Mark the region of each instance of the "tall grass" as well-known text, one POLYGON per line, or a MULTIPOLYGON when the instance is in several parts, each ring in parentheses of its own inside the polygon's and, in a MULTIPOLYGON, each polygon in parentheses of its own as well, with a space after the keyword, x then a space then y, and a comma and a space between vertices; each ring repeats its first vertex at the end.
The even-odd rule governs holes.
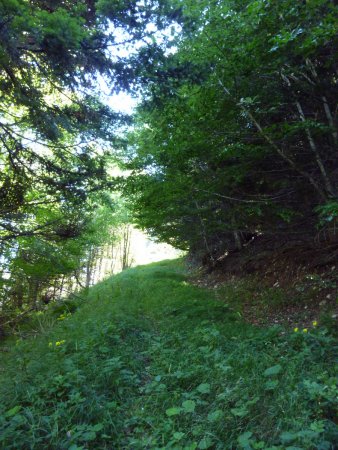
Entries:
MULTIPOLYGON (((90 289, 85 303, 71 314, 59 312, 60 318, 52 329, 35 338, 17 342, 6 362, 6 370, 0 377, 0 446, 4 449, 208 449, 333 449, 337 430, 334 424, 334 404, 336 392, 334 373, 334 341, 324 329, 287 333, 280 327, 257 328, 243 322, 238 314, 214 297, 214 293, 188 284, 182 261, 169 261, 128 270, 90 289)), ((237 294, 228 290, 227 297, 237 294)))

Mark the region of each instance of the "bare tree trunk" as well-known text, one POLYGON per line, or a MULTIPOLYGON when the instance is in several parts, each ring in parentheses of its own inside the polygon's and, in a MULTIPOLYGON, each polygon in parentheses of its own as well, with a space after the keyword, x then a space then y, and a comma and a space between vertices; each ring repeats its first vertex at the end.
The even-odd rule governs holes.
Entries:
POLYGON ((53 285, 53 296, 54 300, 56 298, 57 284, 57 279, 55 279, 53 285))
MULTIPOLYGON (((111 245, 110 255, 111 259, 110 272, 112 275, 114 272, 116 255, 115 254, 115 246, 113 241, 111 245)), ((113 236, 113 239, 115 239, 115 236, 113 236)))
MULTIPOLYGON (((5 246, 4 245, 1 241, 0 243, 0 262, 3 258, 3 261, 5 261, 5 256, 3 255, 5 246)), ((5 266, 1 264, 0 267, 0 278, 2 278, 2 274, 3 276, 5 266)))
MULTIPOLYGON (((326 171, 315 142, 309 128, 307 126, 305 130, 309 143, 311 149, 314 154, 316 161, 322 175, 324 182, 325 187, 328 193, 329 193, 334 196, 334 190, 331 184, 330 180, 326 171)), ((302 122, 305 123, 306 119, 303 110, 299 101, 296 101, 296 106, 300 116, 302 122)))
POLYGON ((80 270, 76 270, 74 273, 74 277, 76 281, 76 288, 79 287, 83 289, 87 287, 82 283, 81 276, 81 272, 80 270))
POLYGON ((89 288, 91 283, 92 273, 92 255, 93 251, 91 247, 90 248, 88 254, 86 268, 86 280, 85 284, 86 288, 89 288))
POLYGON ((237 251, 238 250, 241 250, 243 246, 242 241, 241 235, 240 232, 236 231, 232 232, 234 233, 234 238, 236 246, 237 251))
POLYGON ((130 267, 132 263, 130 252, 131 240, 131 229, 129 224, 123 226, 122 238, 121 249, 121 269, 124 270, 130 267))
POLYGON ((332 130, 332 135, 333 141, 336 146, 338 145, 338 133, 335 127, 333 116, 330 109, 329 104, 326 97, 324 96, 322 96, 323 104, 325 113, 329 124, 332 130))
POLYGON ((96 267, 96 275, 97 279, 99 282, 103 280, 104 276, 104 263, 103 265, 104 257, 104 247, 102 246, 100 246, 99 250, 98 248, 98 253, 96 267))
POLYGON ((62 297, 63 291, 64 289, 65 275, 63 275, 60 281, 59 291, 59 295, 58 299, 60 300, 62 297))
POLYGON ((39 282, 37 278, 33 277, 30 281, 30 289, 29 302, 34 309, 38 309, 38 302, 39 286, 39 282))
MULTIPOLYGON (((338 133, 334 123, 333 116, 327 99, 325 95, 321 96, 323 103, 323 105, 326 117, 331 128, 332 132, 331 132, 334 144, 338 146, 338 133)), ((311 60, 307 57, 306 62, 307 66, 309 67, 313 77, 319 85, 320 80, 314 65, 311 60)))
POLYGON ((71 273, 71 275, 67 277, 67 290, 68 294, 73 292, 74 290, 74 279, 72 275, 71 273))
POLYGON ((101 281, 104 277, 104 269, 103 265, 104 255, 105 248, 104 247, 100 247, 99 250, 98 268, 98 280, 101 281))
POLYGON ((109 276, 110 272, 110 267, 111 263, 109 259, 110 257, 110 245, 108 244, 106 244, 104 248, 104 262, 103 266, 104 277, 105 277, 109 276))
POLYGON ((205 247, 206 250, 209 255, 211 260, 213 261, 214 260, 211 249, 210 249, 207 238, 207 234, 206 230, 205 225, 201 216, 199 212, 200 208, 198 203, 197 200, 194 200, 195 205, 197 210, 197 215, 200 223, 201 229, 201 231, 205 247))

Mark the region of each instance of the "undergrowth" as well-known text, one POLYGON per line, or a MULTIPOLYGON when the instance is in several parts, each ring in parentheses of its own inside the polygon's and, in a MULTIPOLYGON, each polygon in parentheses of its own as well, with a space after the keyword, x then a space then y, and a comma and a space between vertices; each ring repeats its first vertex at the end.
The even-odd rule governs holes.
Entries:
POLYGON ((6 371, 0 374, 0 446, 4 449, 187 449, 307 449, 333 449, 338 433, 334 421, 336 390, 334 366, 334 340, 324 329, 286 333, 279 327, 259 328, 243 322, 239 314, 214 297, 214 293, 191 285, 187 282, 182 261, 159 263, 128 270, 90 289, 86 303, 76 309, 61 311, 52 329, 32 338, 18 341, 6 358, 6 371))

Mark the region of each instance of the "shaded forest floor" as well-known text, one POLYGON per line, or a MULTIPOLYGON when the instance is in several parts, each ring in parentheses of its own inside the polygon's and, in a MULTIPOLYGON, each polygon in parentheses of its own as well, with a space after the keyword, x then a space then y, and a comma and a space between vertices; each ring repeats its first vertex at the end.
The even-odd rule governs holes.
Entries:
MULTIPOLYGON (((88 449, 268 449, 272 450, 295 449, 333 449, 337 438, 336 415, 335 339, 324 322, 294 331, 279 324, 257 327, 243 320, 243 303, 255 294, 266 300, 272 295, 268 288, 260 288, 254 281, 247 284, 233 281, 216 289, 205 289, 192 284, 181 260, 153 264, 128 270, 97 285, 89 290, 84 303, 65 302, 36 317, 31 333, 25 330, 15 344, 1 353, 0 374, 0 449, 37 449, 52 448, 73 450, 88 449)), ((280 290, 278 302, 282 302, 284 291, 280 290)))
POLYGON ((329 268, 326 272, 316 273, 310 273, 304 272, 296 278, 291 276, 287 279, 277 279, 269 273, 264 276, 264 272, 256 275, 233 275, 219 271, 207 273, 202 269, 190 279, 191 283, 202 288, 214 290, 216 298, 229 303, 233 310, 237 311, 245 321, 257 326, 264 326, 283 325, 288 331, 297 328, 312 328, 314 322, 326 327, 333 331, 337 326, 338 308, 337 297, 338 299, 337 289, 338 277, 337 273, 329 268))
POLYGON ((214 289, 217 297, 226 301, 228 295, 228 291, 237 293, 228 297, 233 300, 233 306, 242 316, 244 320, 259 326, 263 326, 279 324, 290 328, 310 328, 313 322, 321 321, 321 324, 333 329, 337 326, 338 308, 338 240, 322 243, 311 241, 274 239, 264 236, 260 236, 250 242, 239 251, 232 251, 226 256, 220 258, 208 267, 201 267, 191 279, 191 282, 203 288, 214 289))

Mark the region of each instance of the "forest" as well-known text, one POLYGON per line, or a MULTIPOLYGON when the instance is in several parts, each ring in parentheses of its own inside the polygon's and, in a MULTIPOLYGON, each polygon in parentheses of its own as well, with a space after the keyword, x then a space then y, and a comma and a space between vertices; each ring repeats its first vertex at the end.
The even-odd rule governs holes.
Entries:
POLYGON ((335 352, 337 307, 338 257, 338 3, 333 0, 0 0, 0 449, 199 449, 334 450, 337 437, 335 352), (130 242, 133 228, 141 230, 155 242, 164 243, 184 252, 184 259, 131 269, 130 242))

